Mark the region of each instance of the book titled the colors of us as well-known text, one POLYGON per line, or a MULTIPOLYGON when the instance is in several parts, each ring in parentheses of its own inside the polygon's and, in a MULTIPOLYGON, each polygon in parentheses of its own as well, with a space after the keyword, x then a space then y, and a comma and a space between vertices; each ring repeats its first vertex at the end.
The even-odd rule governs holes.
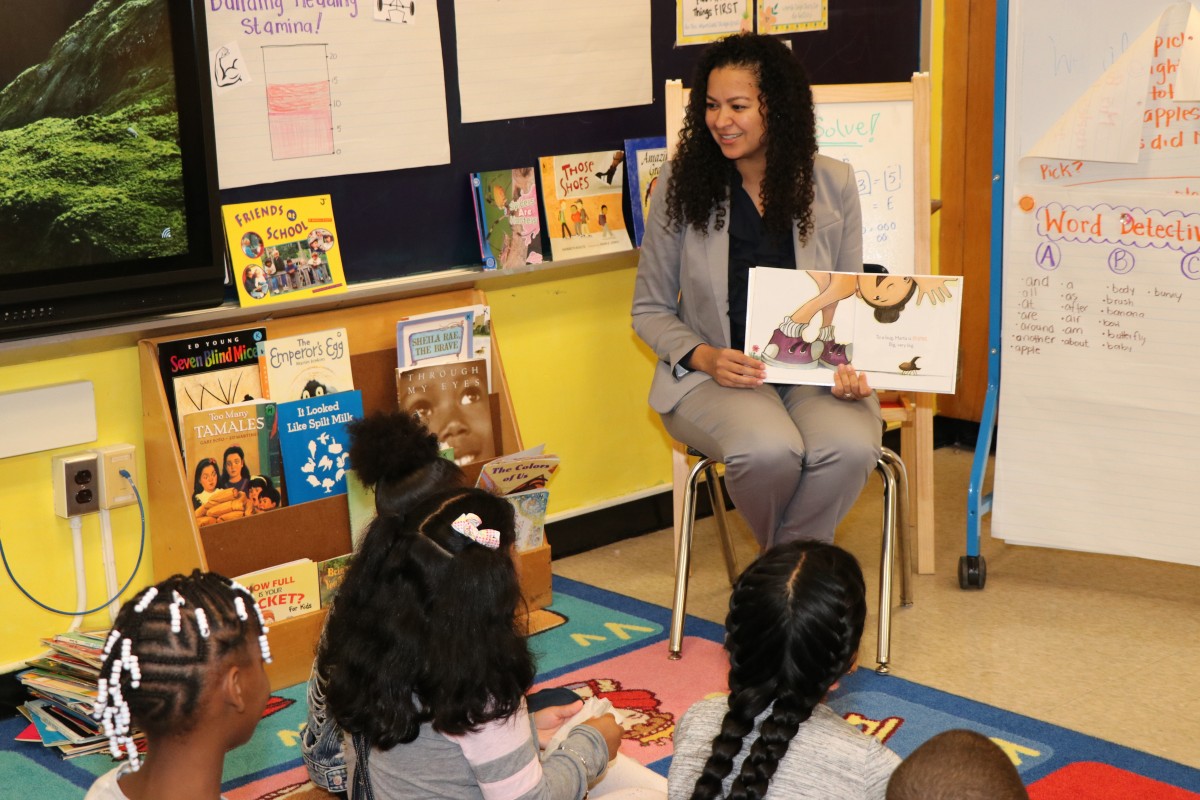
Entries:
POLYGON ((358 390, 281 403, 278 407, 280 441, 285 479, 289 489, 289 500, 292 505, 347 493, 346 475, 350 467, 349 454, 349 438, 345 428, 350 422, 363 416, 362 395, 358 390))
POLYGON ((541 185, 552 259, 556 261, 592 255, 630 250, 632 246, 624 221, 623 202, 625 177, 624 150, 540 157, 541 185))
POLYGON ((237 289, 240 306, 253 307, 321 294, 345 292, 346 285, 331 200, 329 194, 224 205, 222 209, 232 279, 237 289))
POLYGON ((354 389, 347 333, 345 328, 337 328, 272 339, 263 342, 257 351, 264 396, 279 402, 311 398, 354 389))
POLYGON ((320 608, 320 595, 317 571, 317 565, 310 559, 304 558, 243 575, 235 578, 255 599, 268 625, 286 619, 315 611, 320 608))
POLYGON ((183 438, 179 423, 182 417, 193 412, 263 398, 258 367, 258 344, 266 339, 265 328, 258 327, 197 336, 162 342, 157 347, 161 379, 181 446, 183 438))
POLYGON ((658 188, 658 176, 667 159, 666 136, 660 136, 625 140, 626 161, 635 244, 640 247, 649 213, 651 199, 658 188))
POLYGON ((510 268, 543 262, 541 230, 535 168, 531 166, 509 169, 471 173, 471 187, 482 260, 485 269, 510 268))

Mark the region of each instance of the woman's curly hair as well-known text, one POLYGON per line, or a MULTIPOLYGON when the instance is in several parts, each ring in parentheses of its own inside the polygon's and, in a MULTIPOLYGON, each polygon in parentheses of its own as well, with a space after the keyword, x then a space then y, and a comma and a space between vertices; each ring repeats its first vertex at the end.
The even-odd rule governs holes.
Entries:
POLYGON ((765 230, 778 235, 789 233, 794 223, 802 241, 806 241, 813 227, 812 206, 814 195, 814 158, 817 152, 814 109, 811 87, 803 65, 777 37, 738 33, 715 42, 704 51, 696 67, 680 139, 672 165, 671 183, 667 195, 669 220, 676 225, 689 225, 707 234, 710 215, 717 208, 716 230, 723 228, 730 182, 736 171, 736 164, 724 156, 706 124, 708 75, 716 68, 745 68, 755 75, 766 129, 766 172, 762 185, 765 230))

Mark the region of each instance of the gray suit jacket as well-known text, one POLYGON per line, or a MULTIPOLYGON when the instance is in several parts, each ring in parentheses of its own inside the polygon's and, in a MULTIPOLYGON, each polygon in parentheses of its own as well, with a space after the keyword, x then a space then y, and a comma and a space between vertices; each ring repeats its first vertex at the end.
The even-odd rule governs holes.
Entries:
MULTIPOLYGON (((728 223, 720 231, 714 230, 715 210, 706 236, 690 226, 673 231, 667 219, 666 189, 657 190, 658 202, 652 202, 640 254, 632 311, 633 326, 638 336, 652 348, 658 359, 649 397, 650 406, 659 413, 669 413, 686 393, 711 376, 696 370, 677 376, 679 361, 702 342, 717 347, 729 347, 730 337, 728 313, 728 223)), ((795 242, 796 268, 805 270, 862 271, 862 230, 860 201, 851 165, 818 154, 815 161, 814 228, 807 243, 795 242)), ((663 166, 662 184, 669 186, 670 164, 663 166)))

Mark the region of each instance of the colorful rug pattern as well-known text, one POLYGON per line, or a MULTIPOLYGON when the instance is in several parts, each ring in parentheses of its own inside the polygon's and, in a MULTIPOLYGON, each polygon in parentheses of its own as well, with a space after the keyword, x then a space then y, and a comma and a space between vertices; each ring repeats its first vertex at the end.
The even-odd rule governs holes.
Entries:
MULTIPOLYGON (((682 661, 667 661, 668 610, 572 581, 555 577, 553 610, 565 618, 565 623, 531 640, 541 668, 537 688, 562 685, 610 699, 620 712, 626 732, 623 752, 665 775, 670 762, 675 721, 695 700, 727 690, 721 626, 689 617, 682 661)), ((989 735, 1011 755, 1034 800, 1065 800, 1069 798, 1152 798, 1166 800, 1200 800, 1200 770, 890 676, 862 669, 843 681, 830 706, 903 757, 936 732, 964 726, 989 735)), ((298 739, 305 719, 303 685, 278 692, 251 742, 226 757, 224 792, 229 800, 274 800, 302 787, 308 780, 300 761, 298 739)), ((107 756, 91 756, 66 762, 38 744, 14 741, 27 725, 18 717, 0 722, 0 798, 37 797, 47 800, 79 800, 95 777, 113 767, 107 756)))

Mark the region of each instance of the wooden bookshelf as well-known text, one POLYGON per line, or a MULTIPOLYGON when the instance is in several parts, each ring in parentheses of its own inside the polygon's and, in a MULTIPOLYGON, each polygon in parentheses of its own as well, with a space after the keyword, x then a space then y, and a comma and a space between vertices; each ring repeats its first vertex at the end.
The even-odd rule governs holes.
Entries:
MULTIPOLYGON (((163 341, 242 327, 265 326, 268 339, 339 327, 347 328, 355 387, 362 392, 364 413, 395 408, 396 321, 404 316, 487 302, 483 291, 466 289, 274 319, 268 318, 235 326, 188 331, 139 342, 149 517, 155 581, 197 568, 234 576, 304 557, 318 561, 351 551, 351 536, 347 500, 341 495, 199 529, 192 514, 192 478, 180 456, 180 445, 168 406, 158 362, 158 344, 163 341)), ((322 611, 281 621, 271 626, 270 638, 274 661, 268 668, 273 690, 306 681, 326 612, 322 611)), ((500 357, 500 344, 493 326, 491 364, 493 407, 502 453, 512 453, 523 449, 500 357)), ((550 604, 550 547, 546 545, 517 555, 522 587, 529 611, 535 612, 550 604)), ((480 463, 466 468, 472 479, 478 474, 480 463)))

